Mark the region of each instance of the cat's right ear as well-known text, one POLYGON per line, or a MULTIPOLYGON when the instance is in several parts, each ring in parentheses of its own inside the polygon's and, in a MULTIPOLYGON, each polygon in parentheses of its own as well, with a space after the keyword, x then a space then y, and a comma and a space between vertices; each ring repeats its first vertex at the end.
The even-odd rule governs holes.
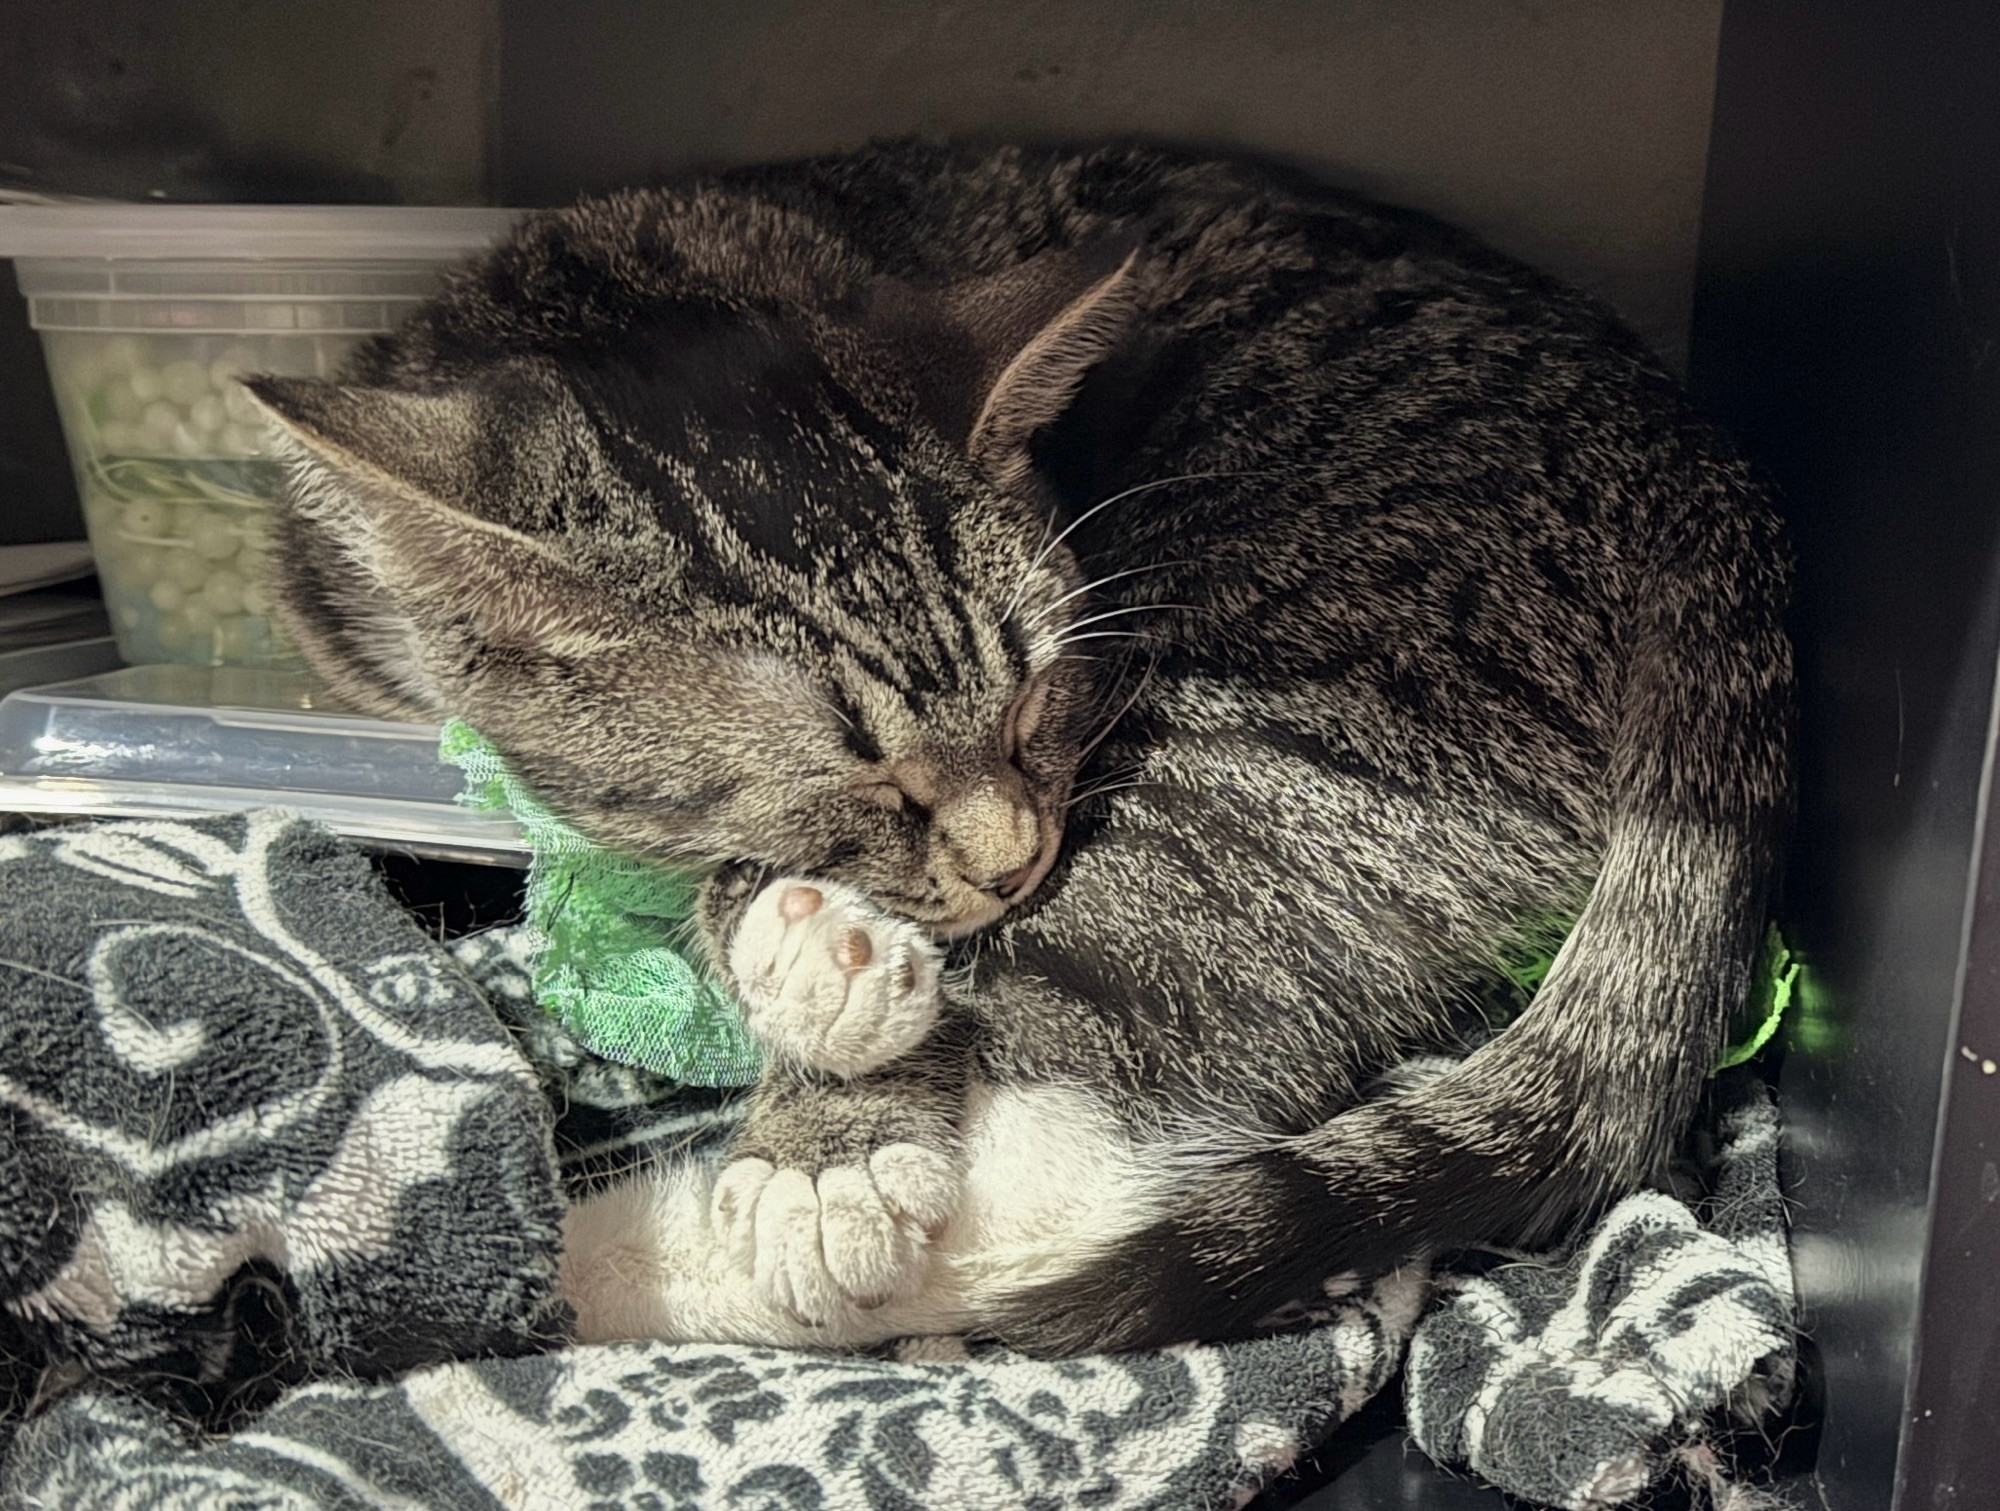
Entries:
POLYGON ((1061 418, 1090 372, 1116 349, 1139 320, 1142 252, 1132 237, 1118 237, 1040 254, 998 272, 931 289, 885 279, 864 294, 867 326, 893 351, 925 415, 995 480, 1009 486, 1023 479, 1031 468, 1029 445, 1035 433, 1061 418))
POLYGON ((319 575, 333 574, 352 592, 352 603, 328 606, 367 633, 317 634, 311 625, 295 626, 313 657, 314 642, 394 664, 348 668, 349 675, 389 682, 427 704, 445 697, 434 676, 419 678, 423 650, 459 641, 468 657, 486 648, 573 650, 606 633, 600 597, 547 541, 490 517, 489 500, 549 488, 540 497, 557 498, 567 452, 544 393, 501 386, 423 393, 265 376, 245 385, 266 415, 290 473, 289 508, 320 548, 319 575))

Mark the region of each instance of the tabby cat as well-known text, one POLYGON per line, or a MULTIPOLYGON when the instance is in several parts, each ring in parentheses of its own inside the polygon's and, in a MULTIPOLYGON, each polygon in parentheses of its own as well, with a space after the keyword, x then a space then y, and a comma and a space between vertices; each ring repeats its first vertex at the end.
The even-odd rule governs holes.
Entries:
POLYGON ((266 378, 254 390, 282 427, 291 485, 278 525, 285 622, 316 670, 363 710, 471 720, 558 809, 605 843, 706 868, 702 936, 772 1055, 725 1169, 640 1176, 571 1213, 564 1280, 584 1334, 860 1344, 916 1333, 976 1333, 1052 1354, 1242 1335, 1361 1278, 1456 1244, 1534 1241, 1651 1174, 1688 1119, 1753 961, 1787 772, 1786 553, 1768 499, 1638 342, 1600 306, 1436 223, 1248 165, 1136 148, 978 151, 908 143, 611 196, 536 215, 330 383, 266 378), (1576 924, 1528 1011, 1485 1037, 1479 1003, 1522 930, 1574 915, 1576 924), (1380 1090, 1380 1077, 1414 1054, 1471 1050, 1445 1074, 1380 1090))

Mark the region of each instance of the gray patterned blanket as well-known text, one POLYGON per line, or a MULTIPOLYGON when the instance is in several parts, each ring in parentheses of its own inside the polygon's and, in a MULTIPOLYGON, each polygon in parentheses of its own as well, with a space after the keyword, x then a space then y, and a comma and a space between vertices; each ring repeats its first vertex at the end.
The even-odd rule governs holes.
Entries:
POLYGON ((881 1358, 688 1345, 566 1346, 553 1280, 563 1199, 651 1158, 703 1159, 719 1149, 735 1116, 726 1096, 681 1088, 588 1057, 527 1001, 526 939, 507 930, 440 948, 380 889, 364 859, 315 826, 271 812, 193 822, 120 822, 0 838, 0 1504, 42 1508, 350 1507, 775 1508, 1186 1508, 1243 1504, 1392 1377, 1410 1344, 1410 1421, 1425 1448, 1548 1504, 1607 1506, 1696 1461, 1718 1414, 1761 1409, 1789 1390, 1791 1296, 1772 1158, 1776 1114, 1747 1082, 1727 1104, 1714 1198, 1700 1211, 1651 1192, 1617 1209, 1565 1263, 1507 1265, 1479 1279, 1453 1278, 1425 1320, 1426 1277, 1405 1272, 1285 1332, 1239 1344, 1050 1364, 930 1339, 881 1358))

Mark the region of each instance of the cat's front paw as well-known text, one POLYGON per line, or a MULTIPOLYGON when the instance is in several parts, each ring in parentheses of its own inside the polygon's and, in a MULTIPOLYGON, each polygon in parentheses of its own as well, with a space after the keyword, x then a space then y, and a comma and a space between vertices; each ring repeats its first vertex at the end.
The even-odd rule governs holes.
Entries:
POLYGON ((942 953, 921 926, 889 915, 855 890, 832 883, 779 880, 765 887, 745 909, 730 947, 729 963, 750 1030, 779 1058, 844 1077, 860 1076, 903 1055, 927 1037, 938 1016, 942 953))
POLYGON ((874 1151, 865 1162, 826 1168, 814 1176, 797 1169, 777 1169, 759 1157, 736 1160, 721 1172, 711 1199, 711 1220, 728 1262, 751 1276, 763 1301, 808 1326, 823 1326, 849 1308, 872 1309, 921 1289, 930 1241, 950 1217, 957 1195, 957 1177, 947 1157, 917 1144, 890 1144, 874 1151))

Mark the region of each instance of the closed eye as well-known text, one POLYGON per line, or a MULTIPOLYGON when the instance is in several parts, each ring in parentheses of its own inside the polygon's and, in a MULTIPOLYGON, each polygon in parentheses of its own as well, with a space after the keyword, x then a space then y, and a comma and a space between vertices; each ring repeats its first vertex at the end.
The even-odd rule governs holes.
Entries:
POLYGON ((859 710, 843 688, 836 686, 827 693, 828 702, 841 726, 841 734, 848 751, 859 760, 872 764, 882 760, 882 751, 863 723, 859 710))
POLYGON ((855 785, 851 790, 865 801, 893 812, 903 811, 907 804, 907 796, 899 786, 891 782, 872 782, 855 785))

